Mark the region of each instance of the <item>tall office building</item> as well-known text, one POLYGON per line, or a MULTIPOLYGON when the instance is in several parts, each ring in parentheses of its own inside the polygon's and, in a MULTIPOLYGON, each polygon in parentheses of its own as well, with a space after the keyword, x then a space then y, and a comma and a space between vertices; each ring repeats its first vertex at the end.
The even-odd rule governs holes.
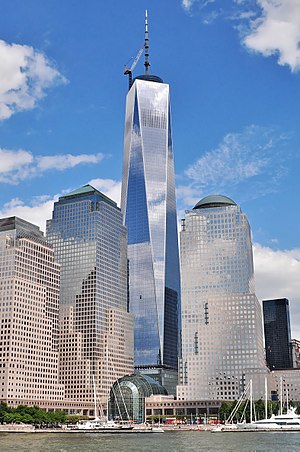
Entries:
POLYGON ((134 315, 135 326, 134 343, 135 368, 140 372, 152 376, 170 392, 175 393, 178 376, 178 319, 180 312, 180 285, 174 171, 171 125, 169 85, 164 83, 160 77, 148 74, 148 32, 146 23, 145 56, 146 73, 134 79, 127 95, 124 141, 124 152, 121 206, 124 223, 128 229, 129 289, 129 309, 134 315))
POLYGON ((289 309, 289 301, 285 297, 280 299, 266 300, 263 301, 264 332, 265 334, 265 346, 267 366, 268 366, 270 370, 285 369, 293 368, 291 335, 289 309))
POLYGON ((14 406, 22 404, 35 405, 46 407, 56 406, 57 402, 62 401, 64 397, 64 387, 59 384, 58 371, 59 352, 58 347, 59 295, 60 267, 54 258, 54 253, 51 247, 47 244, 43 235, 38 227, 26 221, 16 217, 0 219, 0 321, 1 325, 0 334, 0 400, 14 406))
POLYGON ((53 246, 56 258, 61 267, 60 312, 60 380, 65 386, 66 400, 94 401, 93 384, 95 380, 98 398, 105 404, 112 384, 116 379, 133 372, 133 317, 127 311, 127 232, 122 223, 122 214, 116 203, 91 186, 87 185, 62 197, 55 203, 52 219, 47 222, 47 239, 53 246))
POLYGON ((187 211, 180 235, 181 263, 182 334, 181 384, 177 387, 177 397, 182 400, 237 399, 244 386, 244 374, 248 368, 265 370, 261 308, 255 293, 254 282, 252 248, 249 223, 245 215, 234 201, 227 197, 218 194, 201 199, 191 211, 187 211))

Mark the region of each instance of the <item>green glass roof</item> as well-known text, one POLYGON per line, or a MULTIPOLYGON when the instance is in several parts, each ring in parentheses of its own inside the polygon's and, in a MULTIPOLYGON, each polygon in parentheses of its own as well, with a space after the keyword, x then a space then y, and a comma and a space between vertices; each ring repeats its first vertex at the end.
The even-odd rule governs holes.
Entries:
POLYGON ((88 193, 92 194, 93 193, 98 192, 95 188, 88 184, 86 185, 75 190, 74 190, 66 195, 65 195, 60 198, 66 198, 72 196, 76 196, 84 194, 88 194, 88 193))
POLYGON ((237 205, 231 198, 221 195, 209 195, 198 202, 193 209, 211 208, 216 207, 220 207, 233 205, 237 205))
POLYGON ((58 199, 63 200, 71 198, 82 197, 89 195, 96 194, 100 196, 105 200, 112 204, 116 205, 116 203, 112 200, 89 184, 86 185, 81 187, 77 189, 72 191, 66 195, 59 197, 61 198, 58 199))

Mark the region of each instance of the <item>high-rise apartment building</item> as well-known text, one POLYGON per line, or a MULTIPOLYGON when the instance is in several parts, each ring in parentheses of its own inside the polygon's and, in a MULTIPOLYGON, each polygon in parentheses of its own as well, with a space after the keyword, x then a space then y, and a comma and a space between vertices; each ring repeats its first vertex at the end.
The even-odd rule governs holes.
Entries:
POLYGON ((122 223, 122 214, 116 203, 91 186, 87 185, 59 198, 55 204, 52 219, 47 222, 47 240, 52 244, 56 258, 61 267, 60 310, 60 380, 65 386, 66 400, 80 400, 90 402, 94 400, 93 384, 95 380, 98 398, 105 404, 112 384, 116 379, 133 372, 133 317, 127 311, 127 232, 122 223))
POLYGON ((135 326, 134 341, 135 367, 142 373, 152 376, 170 392, 175 393, 178 375, 178 318, 180 314, 180 284, 174 170, 171 125, 169 85, 163 82, 160 77, 148 74, 148 33, 146 24, 145 56, 146 73, 134 79, 127 96, 124 141, 124 152, 121 206, 124 222, 128 229, 129 289, 129 309, 134 315, 135 326))
POLYGON ((265 346, 267 366, 268 366, 270 370, 285 369, 293 368, 291 336, 290 322, 289 307, 289 301, 285 298, 280 299, 264 300, 263 305, 264 330, 265 336, 265 346))
POLYGON ((0 219, 0 381, 0 400, 12 405, 26 404, 31 405, 36 404, 49 407, 55 406, 64 399, 64 387, 59 384, 58 372, 59 352, 58 326, 59 318, 59 294, 60 268, 54 257, 54 253, 52 249, 46 242, 43 234, 38 227, 26 221, 16 217, 0 219))
POLYGON ((182 333, 181 383, 177 389, 177 395, 180 400, 237 399, 244 387, 244 374, 246 369, 265 369, 261 307, 255 294, 254 282, 252 248, 249 223, 245 215, 234 201, 227 197, 218 194, 201 199, 191 211, 187 211, 180 235, 181 265, 182 333))

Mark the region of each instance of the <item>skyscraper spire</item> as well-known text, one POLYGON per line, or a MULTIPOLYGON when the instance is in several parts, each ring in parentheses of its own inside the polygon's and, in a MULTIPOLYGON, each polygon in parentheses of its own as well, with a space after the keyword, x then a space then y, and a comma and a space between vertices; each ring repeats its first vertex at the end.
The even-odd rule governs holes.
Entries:
POLYGON ((150 64, 148 60, 149 54, 149 48, 148 29, 148 13, 146 9, 145 16, 145 42, 144 46, 145 50, 145 60, 144 64, 145 68, 145 74, 148 75, 149 69, 150 64))

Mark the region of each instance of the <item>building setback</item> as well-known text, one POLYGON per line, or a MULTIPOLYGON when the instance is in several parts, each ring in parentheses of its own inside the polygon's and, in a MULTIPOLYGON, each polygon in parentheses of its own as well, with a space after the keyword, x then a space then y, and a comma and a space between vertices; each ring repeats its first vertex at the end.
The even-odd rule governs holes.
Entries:
POLYGON ((270 370, 285 369, 293 368, 291 335, 289 309, 289 301, 285 297, 280 299, 266 300, 263 301, 264 333, 265 333, 265 345, 267 366, 268 366, 270 370))
POLYGON ((201 199, 191 211, 187 211, 180 235, 181 257, 182 339, 181 383, 177 388, 177 399, 182 400, 224 400, 237 399, 244 387, 245 370, 250 367, 265 370, 261 308, 256 296, 254 286, 252 247, 248 220, 237 204, 229 198, 217 194, 201 199))
POLYGON ((43 234, 38 227, 26 221, 16 217, 0 219, 0 321, 1 325, 0 334, 0 400, 14 406, 21 404, 47 406, 59 405, 64 399, 64 390, 63 385, 59 384, 58 372, 59 352, 58 324, 59 320, 59 295, 60 265, 55 261, 53 249, 46 243, 43 234))
POLYGON ((127 233, 122 221, 121 211, 114 202, 89 184, 62 197, 55 203, 52 219, 47 222, 47 239, 53 246, 56 258, 61 267, 60 312, 60 382, 65 385, 66 400, 84 401, 88 404, 94 400, 93 382, 95 381, 98 400, 105 406, 111 385, 116 379, 133 371, 133 317, 127 311, 127 233))
POLYGON ((129 309, 134 315, 135 326, 134 335, 134 346, 135 366, 138 371, 154 378, 170 392, 174 394, 178 378, 178 320, 180 316, 180 285, 175 188, 171 125, 169 85, 164 83, 160 77, 148 74, 148 35, 146 26, 145 56, 146 74, 136 77, 127 95, 124 140, 124 152, 121 206, 124 223, 128 229, 129 289, 129 309))

